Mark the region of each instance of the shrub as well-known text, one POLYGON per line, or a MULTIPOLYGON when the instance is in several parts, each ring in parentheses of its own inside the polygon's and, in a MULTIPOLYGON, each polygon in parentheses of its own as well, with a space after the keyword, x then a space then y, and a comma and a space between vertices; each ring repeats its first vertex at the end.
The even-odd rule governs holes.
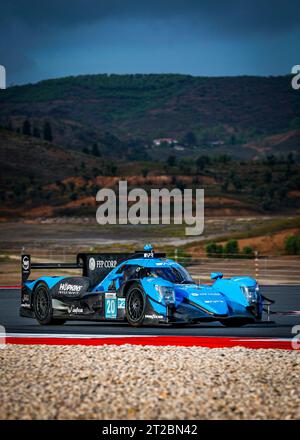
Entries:
POLYGON ((176 165, 176 156, 174 155, 170 155, 167 160, 167 165, 170 167, 172 167, 176 165))
POLYGON ((77 200, 78 198, 78 194, 76 193, 71 193, 70 196, 70 200, 73 201, 77 200))
POLYGON ((286 254, 291 255, 299 255, 300 253, 300 236, 298 235, 292 235, 288 237, 287 238, 285 242, 285 250, 286 254))
POLYGON ((53 141, 52 131, 51 124, 47 121, 44 122, 43 131, 43 136, 44 140, 51 142, 53 141))
POLYGON ((214 258, 222 257, 223 253, 223 246, 215 243, 209 243, 206 247, 206 253, 208 257, 216 257, 214 258))
POLYGON ((237 256, 239 253, 239 248, 237 240, 231 240, 227 242, 224 247, 224 255, 227 256, 237 256))
POLYGON ((250 246, 245 246, 242 250, 242 254, 246 257, 247 257, 251 258, 250 257, 254 256, 254 249, 250 246))

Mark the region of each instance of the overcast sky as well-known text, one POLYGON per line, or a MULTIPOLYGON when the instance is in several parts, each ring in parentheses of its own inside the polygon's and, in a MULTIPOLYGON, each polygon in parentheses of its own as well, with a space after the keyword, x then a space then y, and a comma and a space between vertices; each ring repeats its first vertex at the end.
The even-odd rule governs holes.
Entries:
POLYGON ((300 63, 300 1, 266 0, 119 0, 7 0, 0 8, 0 63, 6 67, 8 84, 20 84, 48 78, 91 73, 183 73, 208 76, 241 75, 274 75, 290 73, 292 65, 300 63))

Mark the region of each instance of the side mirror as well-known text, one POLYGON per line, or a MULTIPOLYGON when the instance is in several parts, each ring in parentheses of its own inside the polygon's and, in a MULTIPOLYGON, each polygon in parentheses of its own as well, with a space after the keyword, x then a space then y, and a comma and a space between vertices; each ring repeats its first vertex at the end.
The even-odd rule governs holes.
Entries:
POLYGON ((210 278, 213 280, 222 279, 223 277, 223 273, 219 272, 212 272, 210 278))

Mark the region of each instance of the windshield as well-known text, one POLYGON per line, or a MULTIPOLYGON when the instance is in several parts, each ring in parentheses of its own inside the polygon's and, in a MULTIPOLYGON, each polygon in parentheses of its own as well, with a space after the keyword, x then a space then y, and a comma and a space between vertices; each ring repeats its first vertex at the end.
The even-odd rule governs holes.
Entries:
POLYGON ((193 283, 194 285, 194 282, 191 277, 187 270, 182 267, 178 266, 177 267, 171 266, 173 267, 163 267, 147 268, 147 272, 144 276, 159 277, 176 284, 189 284, 193 283))

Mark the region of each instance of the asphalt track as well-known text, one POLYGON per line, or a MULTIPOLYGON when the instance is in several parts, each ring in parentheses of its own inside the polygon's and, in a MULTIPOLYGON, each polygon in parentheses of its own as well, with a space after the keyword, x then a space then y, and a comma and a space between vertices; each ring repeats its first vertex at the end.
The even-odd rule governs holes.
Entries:
MULTIPOLYGON (((177 336, 233 337, 245 337, 250 338, 254 337, 269 338, 293 338, 295 335, 292 330, 295 325, 300 325, 300 315, 272 315, 269 323, 264 315, 264 322, 260 324, 254 324, 245 326, 241 328, 226 328, 218 323, 201 324, 185 327, 145 327, 135 328, 131 327, 125 323, 101 323, 79 322, 69 322, 62 326, 41 326, 33 319, 19 317, 19 311, 20 293, 19 289, 0 289, 0 325, 4 326, 5 330, 7 334, 29 334, 36 335, 40 334, 55 335, 61 334, 66 335, 101 335, 109 337, 118 336, 140 336, 144 335, 177 336)), ((272 311, 284 312, 300 310, 300 286, 262 286, 262 293, 277 302, 272 307, 272 311)))

